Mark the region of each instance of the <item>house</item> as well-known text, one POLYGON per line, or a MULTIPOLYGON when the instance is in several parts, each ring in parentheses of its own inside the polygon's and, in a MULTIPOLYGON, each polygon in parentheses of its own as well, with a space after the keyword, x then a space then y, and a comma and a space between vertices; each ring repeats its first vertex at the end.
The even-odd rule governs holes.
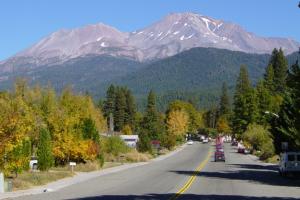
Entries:
POLYGON ((137 143, 139 139, 138 135, 119 135, 120 138, 125 142, 127 146, 134 148, 137 146, 137 143))

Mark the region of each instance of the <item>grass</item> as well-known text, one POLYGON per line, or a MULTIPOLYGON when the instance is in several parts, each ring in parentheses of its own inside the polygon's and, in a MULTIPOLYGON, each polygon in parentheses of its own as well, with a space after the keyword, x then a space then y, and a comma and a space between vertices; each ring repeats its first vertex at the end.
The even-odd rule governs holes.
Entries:
MULTIPOLYGON (((60 166, 51 168, 48 172, 42 172, 38 171, 32 172, 24 172, 18 175, 18 177, 13 179, 13 191, 26 189, 47 184, 48 183, 59 180, 64 178, 73 176, 70 166, 66 165, 67 166, 60 166)), ((89 161, 85 163, 81 163, 77 164, 74 168, 74 172, 89 172, 108 168, 122 165, 124 163, 142 162, 146 162, 153 158, 152 154, 145 153, 141 153, 134 149, 132 149, 128 152, 118 156, 114 156, 110 154, 105 155, 106 161, 101 168, 99 162, 95 161, 89 161)))
POLYGON ((24 173, 18 175, 18 177, 13 179, 13 188, 14 192, 16 190, 27 189, 36 186, 44 185, 50 182, 51 182, 68 177, 69 177, 73 176, 71 172, 63 171, 50 171, 48 172, 22 172, 24 173))

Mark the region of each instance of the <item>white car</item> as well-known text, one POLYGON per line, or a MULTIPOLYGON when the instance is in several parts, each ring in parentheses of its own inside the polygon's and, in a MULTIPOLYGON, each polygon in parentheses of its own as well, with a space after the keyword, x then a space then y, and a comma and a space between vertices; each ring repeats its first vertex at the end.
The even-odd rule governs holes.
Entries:
POLYGON ((300 173, 300 152, 285 152, 280 155, 279 171, 280 175, 284 176, 288 174, 299 173, 300 173))
POLYGON ((208 143, 209 142, 208 138, 206 138, 202 140, 202 143, 208 143))
POLYGON ((192 145, 194 142, 192 140, 188 140, 187 143, 188 145, 192 145))

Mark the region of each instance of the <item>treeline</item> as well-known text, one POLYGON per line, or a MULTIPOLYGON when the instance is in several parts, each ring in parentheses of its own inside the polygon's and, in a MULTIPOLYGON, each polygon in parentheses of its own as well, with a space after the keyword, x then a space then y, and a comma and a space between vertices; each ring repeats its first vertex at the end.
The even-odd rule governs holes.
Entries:
POLYGON ((114 126, 114 131, 122 131, 126 130, 126 132, 133 133, 131 132, 135 129, 136 115, 136 107, 135 100, 130 90, 125 87, 120 87, 112 85, 111 84, 107 90, 106 98, 104 102, 100 101, 99 104, 103 111, 109 126, 110 114, 113 118, 114 126))
POLYGON ((70 88, 67 88, 58 96, 50 86, 43 88, 36 86, 32 88, 28 87, 26 81, 20 79, 16 82, 14 91, 10 92, 1 92, 0 97, 0 167, 7 175, 11 172, 18 173, 29 168, 29 160, 33 155, 38 157, 38 168, 45 171, 54 165, 63 165, 70 161, 75 161, 82 162, 86 160, 94 160, 101 159, 101 152, 99 140, 99 133, 106 131, 106 122, 100 110, 94 104, 90 96, 75 95, 70 88))
MULTIPOLYGON (((100 100, 100 104, 106 117, 112 116, 114 123, 114 131, 120 131, 125 134, 138 134, 140 139, 138 146, 138 149, 143 152, 152 150, 151 141, 159 141, 161 146, 171 149, 179 142, 183 142, 187 133, 197 133, 199 128, 203 127, 203 122, 202 115, 191 103, 178 100, 169 104, 166 112, 164 113, 158 111, 157 106, 157 98, 154 92, 150 91, 148 95, 146 108, 144 113, 137 112, 135 100, 131 92, 128 88, 111 85, 107 90, 106 99, 102 102, 100 100)), ((106 125, 110 124, 109 119, 106 125)))
POLYGON ((254 87, 251 82, 248 73, 247 66, 242 65, 237 79, 233 102, 233 106, 232 111, 227 93, 226 84, 223 85, 222 95, 220 99, 220 105, 210 108, 205 114, 205 121, 208 127, 215 128, 220 132, 231 133, 235 138, 242 139, 246 145, 256 151, 261 158, 268 158, 281 151, 281 142, 288 142, 289 150, 296 150, 300 148, 300 119, 299 110, 300 71, 298 61, 289 68, 287 60, 281 49, 274 49, 271 56, 263 77, 254 87))

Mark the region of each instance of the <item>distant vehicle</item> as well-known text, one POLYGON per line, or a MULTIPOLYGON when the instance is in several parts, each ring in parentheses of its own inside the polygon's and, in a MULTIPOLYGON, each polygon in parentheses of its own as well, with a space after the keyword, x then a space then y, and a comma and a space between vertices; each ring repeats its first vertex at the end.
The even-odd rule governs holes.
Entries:
POLYGON ((245 151, 245 148, 241 146, 242 147, 238 147, 237 152, 239 153, 243 153, 244 155, 245 151))
POLYGON ((245 149, 244 152, 244 154, 250 154, 250 150, 249 149, 245 149))
POLYGON ((225 155, 223 151, 215 151, 215 156, 214 154, 215 159, 215 162, 221 161, 225 162, 225 155))
POLYGON ((30 161, 29 162, 29 166, 31 170, 36 170, 37 168, 37 166, 38 162, 37 157, 31 157, 30 161))
POLYGON ((202 141, 202 143, 208 143, 209 142, 208 138, 204 138, 202 141))
POLYGON ((238 142, 236 141, 232 141, 231 145, 233 146, 237 146, 238 144, 238 142))
POLYGON ((192 145, 194 142, 192 140, 188 140, 187 143, 188 145, 192 145))
POLYGON ((238 143, 237 147, 238 146, 237 152, 239 153, 243 153, 244 155, 245 151, 245 148, 243 144, 242 143, 238 143))
POLYGON ((202 141, 206 138, 205 137, 204 135, 201 135, 200 138, 202 141))
POLYGON ((285 176, 289 174, 296 174, 300 173, 300 152, 285 152, 287 153, 283 153, 280 155, 279 170, 280 175, 285 176))
POLYGON ((224 140, 222 140, 226 143, 230 143, 232 140, 231 136, 224 136, 224 140))

